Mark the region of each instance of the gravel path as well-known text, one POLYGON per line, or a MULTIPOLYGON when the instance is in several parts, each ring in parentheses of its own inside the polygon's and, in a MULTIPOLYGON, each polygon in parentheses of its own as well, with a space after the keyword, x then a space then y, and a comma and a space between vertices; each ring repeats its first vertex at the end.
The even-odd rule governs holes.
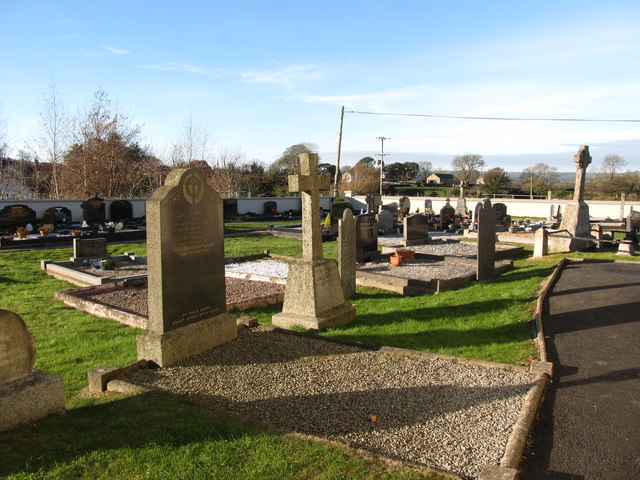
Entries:
POLYGON ((414 259, 410 260, 405 260, 400 267, 392 266, 387 262, 371 262, 360 265, 357 270, 404 278, 428 281, 433 279, 444 280, 461 277, 474 274, 477 268, 475 263, 445 262, 434 261, 419 259, 414 259))
POLYGON ((485 464, 498 464, 531 382, 529 374, 473 365, 464 365, 426 355, 411 355, 407 352, 376 352, 317 339, 276 332, 265 327, 243 330, 238 340, 204 353, 175 366, 156 370, 141 370, 127 380, 133 383, 186 395, 198 401, 291 431, 325 438, 389 457, 433 466, 471 478, 476 477, 485 464))

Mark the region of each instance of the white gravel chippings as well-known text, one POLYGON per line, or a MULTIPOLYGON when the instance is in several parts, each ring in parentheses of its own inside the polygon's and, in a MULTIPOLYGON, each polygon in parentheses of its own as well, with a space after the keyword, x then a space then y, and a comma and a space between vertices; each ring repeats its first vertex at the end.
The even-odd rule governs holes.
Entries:
POLYGON ((527 373, 475 365, 466 365, 439 358, 395 352, 374 351, 319 339, 293 335, 259 327, 242 331, 237 340, 204 353, 174 366, 157 370, 142 370, 127 379, 132 383, 185 395, 198 401, 294 432, 325 438, 388 457, 427 465, 469 478, 475 478, 486 464, 498 464, 527 392, 533 384, 533 378, 527 373))

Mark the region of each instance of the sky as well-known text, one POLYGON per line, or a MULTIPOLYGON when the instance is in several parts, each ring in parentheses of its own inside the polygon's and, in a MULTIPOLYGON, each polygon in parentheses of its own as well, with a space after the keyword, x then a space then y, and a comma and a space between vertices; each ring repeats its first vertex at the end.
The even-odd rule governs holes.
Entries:
POLYGON ((340 165, 353 164, 366 155, 378 158, 384 136, 385 162, 430 161, 436 169, 449 169, 452 157, 467 153, 481 154, 488 166, 516 172, 542 161, 562 171, 575 171, 573 157, 582 143, 590 146, 594 170, 608 153, 623 156, 629 170, 640 170, 640 5, 639 1, 439 1, 244 1, 64 1, 0 0, 2 23, 0 31, 0 117, 14 154, 39 135, 41 103, 54 84, 69 112, 86 110, 99 88, 141 130, 140 141, 163 159, 189 121, 209 130, 216 147, 241 151, 248 161, 274 162, 290 144, 316 143, 322 162, 336 163, 341 107, 345 106, 340 165), (637 120, 633 122, 587 122, 478 120, 438 116, 555 119, 637 120))

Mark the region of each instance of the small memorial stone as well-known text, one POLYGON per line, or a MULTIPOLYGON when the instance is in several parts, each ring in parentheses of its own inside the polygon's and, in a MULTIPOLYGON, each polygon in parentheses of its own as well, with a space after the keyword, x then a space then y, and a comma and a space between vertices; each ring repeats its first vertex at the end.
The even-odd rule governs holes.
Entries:
POLYGON ((489 199, 484 199, 478 211, 478 236, 477 269, 477 281, 491 280, 495 275, 495 251, 496 231, 495 212, 489 199))

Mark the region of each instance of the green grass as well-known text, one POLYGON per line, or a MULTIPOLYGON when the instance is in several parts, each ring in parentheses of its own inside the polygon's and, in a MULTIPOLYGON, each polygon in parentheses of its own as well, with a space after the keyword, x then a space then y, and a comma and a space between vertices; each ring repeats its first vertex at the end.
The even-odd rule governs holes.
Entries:
POLYGON ((231 232, 240 232, 260 230, 267 230, 270 225, 290 225, 301 224, 301 219, 293 220, 285 220, 275 220, 266 222, 264 221, 257 221, 229 222, 225 223, 225 230, 231 232))
MULTIPOLYGON (((38 359, 35 367, 64 377, 67 415, 47 419, 0 434, 0 478, 23 479, 111 478, 116 479, 282 478, 301 479, 388 479, 439 478, 407 468, 394 468, 329 445, 278 434, 220 412, 211 411, 172 395, 114 396, 88 397, 82 394, 88 371, 104 364, 120 366, 136 360, 135 336, 141 331, 67 308, 53 299, 53 291, 73 287, 47 275, 38 267, 40 259, 65 260, 72 254, 70 249, 0 253, 0 307, 18 312, 35 335, 38 359)), ((406 298, 374 289, 360 288, 350 303, 356 304, 358 315, 352 324, 323 332, 326 336, 511 363, 521 363, 533 352, 529 324, 539 286, 562 257, 552 256, 533 261, 524 255, 516 261, 515 269, 494 282, 474 284, 453 292, 406 298)), ((297 240, 260 237, 225 239, 226 256, 257 254, 267 248, 280 255, 301 256, 301 245, 297 240)), ((147 245, 139 243, 110 246, 111 254, 133 251, 144 257, 147 245)), ((613 252, 570 255, 607 260, 620 259, 613 252)), ((252 312, 266 324, 279 307, 252 312)), ((337 244, 333 242, 323 244, 325 255, 335 259, 337 244)))

